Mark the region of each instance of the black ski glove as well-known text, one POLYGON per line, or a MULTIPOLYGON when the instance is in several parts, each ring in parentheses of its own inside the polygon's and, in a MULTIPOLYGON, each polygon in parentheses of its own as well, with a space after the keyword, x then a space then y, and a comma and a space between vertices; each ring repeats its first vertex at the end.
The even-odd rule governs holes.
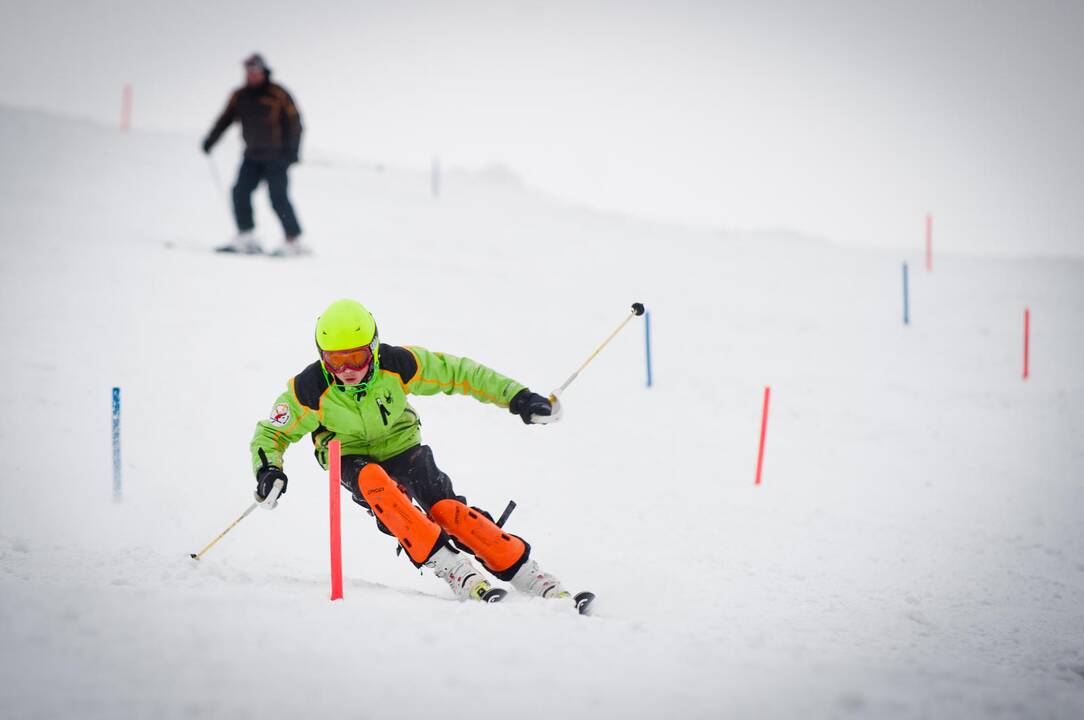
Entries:
POLYGON ((525 424, 532 424, 531 415, 549 416, 552 411, 552 406, 548 398, 532 392, 525 387, 513 397, 509 405, 509 409, 512 414, 519 415, 525 424))
POLYGON ((281 468, 269 464, 263 449, 259 449, 258 453, 262 461, 262 465, 257 472, 257 481, 256 498, 258 502, 263 502, 273 490, 274 485, 277 480, 282 480, 283 485, 279 497, 286 493, 288 481, 287 477, 281 468))

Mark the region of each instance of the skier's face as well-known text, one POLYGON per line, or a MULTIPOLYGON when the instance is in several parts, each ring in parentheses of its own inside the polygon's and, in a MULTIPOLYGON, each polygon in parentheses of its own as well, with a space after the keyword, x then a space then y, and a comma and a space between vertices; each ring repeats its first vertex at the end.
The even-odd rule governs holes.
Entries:
POLYGON ((363 370, 358 370, 346 368, 333 372, 345 385, 356 385, 361 383, 365 378, 368 373, 368 366, 363 370))
POLYGON ((266 73, 257 66, 253 65, 245 65, 245 72, 246 82, 248 86, 257 86, 263 83, 266 79, 266 73))

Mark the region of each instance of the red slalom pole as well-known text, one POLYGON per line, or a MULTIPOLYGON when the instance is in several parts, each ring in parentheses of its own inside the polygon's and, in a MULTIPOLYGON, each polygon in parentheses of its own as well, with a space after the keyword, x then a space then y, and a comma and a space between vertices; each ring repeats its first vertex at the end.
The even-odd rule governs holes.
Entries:
POLYGON ((339 440, 332 440, 329 445, 329 505, 330 539, 331 587, 331 601, 343 599, 342 560, 341 533, 340 491, 341 469, 341 445, 339 440))
POLYGON ((132 85, 129 83, 124 86, 122 94, 122 103, 120 129, 121 133, 128 133, 130 126, 132 103, 132 85))
POLYGON ((932 215, 928 213, 926 217, 926 268, 928 271, 932 270, 932 215))
POLYGON ((1030 312, 1029 308, 1025 308, 1024 319, 1024 355, 1023 378, 1025 381, 1029 376, 1029 355, 1030 333, 1030 312))
POLYGON ((765 388, 762 421, 758 455, 755 485, 759 486, 761 482, 764 452, 770 395, 770 386, 765 388))

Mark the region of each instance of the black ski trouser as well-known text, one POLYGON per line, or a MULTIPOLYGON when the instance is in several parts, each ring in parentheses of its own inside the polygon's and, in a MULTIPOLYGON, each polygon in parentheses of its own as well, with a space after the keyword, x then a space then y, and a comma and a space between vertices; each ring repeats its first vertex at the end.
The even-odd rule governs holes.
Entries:
POLYGON ((232 190, 233 205, 237 227, 240 232, 251 231, 254 227, 251 195, 262 180, 266 180, 272 207, 280 220, 286 237, 298 237, 302 232, 287 194, 288 188, 287 171, 289 164, 283 160, 261 161, 245 158, 240 167, 237 180, 232 190))
MULTIPOLYGON (((418 445, 384 461, 377 462, 407 493, 427 513, 434 504, 444 499, 455 499, 465 503, 465 497, 457 495, 453 489, 451 479, 436 466, 431 448, 426 445, 418 445)), ((341 485, 350 491, 354 501, 364 507, 368 508, 358 488, 358 474, 365 465, 375 461, 365 456, 355 455, 346 455, 341 459, 341 485)))

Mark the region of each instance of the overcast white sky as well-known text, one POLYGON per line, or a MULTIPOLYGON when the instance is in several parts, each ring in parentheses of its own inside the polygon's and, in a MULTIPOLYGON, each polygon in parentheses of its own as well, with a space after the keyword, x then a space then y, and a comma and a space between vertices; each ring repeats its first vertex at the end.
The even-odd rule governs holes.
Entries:
POLYGON ((254 49, 263 52, 279 80, 296 96, 306 123, 305 146, 394 164, 424 166, 438 153, 447 165, 508 164, 535 187, 595 207, 724 228, 789 228, 849 243, 907 247, 921 245, 926 210, 933 211, 940 249, 1022 253, 1084 253, 1084 2, 767 1, 759 2, 352 2, 263 0, 259 2, 16 2, 0 0, 0 102, 49 109, 116 123, 123 83, 135 85, 135 126, 191 132, 194 149, 241 76, 239 60, 254 49))

